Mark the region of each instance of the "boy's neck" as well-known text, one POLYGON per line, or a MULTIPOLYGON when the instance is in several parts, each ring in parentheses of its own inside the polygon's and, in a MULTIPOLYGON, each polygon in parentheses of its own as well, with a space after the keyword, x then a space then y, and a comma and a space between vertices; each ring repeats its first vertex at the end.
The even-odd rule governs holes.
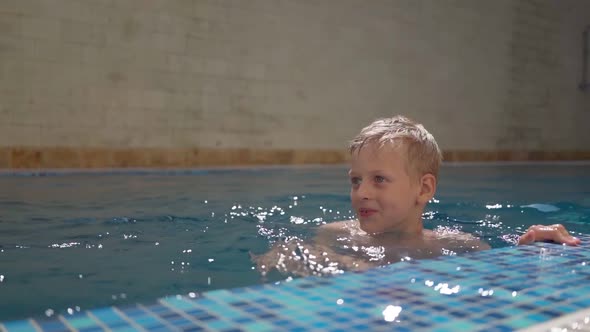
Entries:
POLYGON ((418 218, 414 218, 407 220, 398 227, 384 230, 383 232, 368 234, 375 238, 387 237, 389 238, 393 237, 398 238, 412 238, 421 237, 423 233, 423 226, 422 219, 420 214, 418 218))

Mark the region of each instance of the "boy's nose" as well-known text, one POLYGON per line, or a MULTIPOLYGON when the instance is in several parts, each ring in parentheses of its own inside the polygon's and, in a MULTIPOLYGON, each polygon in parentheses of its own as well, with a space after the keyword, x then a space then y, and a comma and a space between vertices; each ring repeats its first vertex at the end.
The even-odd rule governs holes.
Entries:
POLYGON ((367 200, 371 198, 372 196, 372 191, 369 185, 361 183, 358 188, 357 191, 358 198, 362 199, 363 200, 367 200))

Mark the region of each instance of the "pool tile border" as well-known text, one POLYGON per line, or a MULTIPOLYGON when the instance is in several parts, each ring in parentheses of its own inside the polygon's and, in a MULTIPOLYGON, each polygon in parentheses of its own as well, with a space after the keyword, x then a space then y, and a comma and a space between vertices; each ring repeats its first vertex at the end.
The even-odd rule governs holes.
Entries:
MULTIPOLYGON (((383 330, 410 331, 420 330, 441 331, 510 331, 538 327, 544 331, 548 322, 590 308, 590 236, 583 235, 581 247, 569 247, 548 243, 497 249, 457 256, 445 256, 430 260, 412 260, 357 273, 348 273, 332 277, 307 277, 281 283, 206 292, 195 297, 178 295, 159 299, 153 303, 121 307, 106 307, 49 319, 33 319, 0 323, 0 331, 22 331, 102 330, 111 331, 137 330, 230 331, 301 331, 316 330, 339 331, 383 330)), ((561 319, 558 324, 568 324, 561 319)))

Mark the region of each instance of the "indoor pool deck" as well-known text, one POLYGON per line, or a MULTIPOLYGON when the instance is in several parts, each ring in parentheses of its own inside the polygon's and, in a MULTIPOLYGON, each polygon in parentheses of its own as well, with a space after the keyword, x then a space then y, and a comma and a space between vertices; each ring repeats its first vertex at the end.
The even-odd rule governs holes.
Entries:
POLYGON ((126 307, 107 307, 50 319, 33 319, 0 323, 1 331, 129 331, 133 330, 228 331, 304 331, 315 330, 338 331, 392 330, 399 331, 510 331, 522 329, 529 331, 548 331, 555 327, 588 329, 590 300, 590 235, 582 236, 582 246, 570 247, 547 243, 539 243, 528 246, 497 249, 458 256, 446 256, 431 260, 408 261, 359 273, 347 273, 334 277, 309 277, 283 283, 227 290, 210 291, 193 298, 182 296, 162 298, 155 302, 126 307))

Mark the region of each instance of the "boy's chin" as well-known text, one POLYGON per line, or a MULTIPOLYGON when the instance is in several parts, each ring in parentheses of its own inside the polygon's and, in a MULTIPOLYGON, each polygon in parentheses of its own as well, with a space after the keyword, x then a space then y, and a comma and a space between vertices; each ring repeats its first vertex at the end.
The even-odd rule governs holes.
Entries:
POLYGON ((376 220, 372 218, 358 218, 359 222, 359 225, 360 229, 369 234, 375 234, 383 232, 383 231, 380 226, 379 228, 378 226, 376 220))

